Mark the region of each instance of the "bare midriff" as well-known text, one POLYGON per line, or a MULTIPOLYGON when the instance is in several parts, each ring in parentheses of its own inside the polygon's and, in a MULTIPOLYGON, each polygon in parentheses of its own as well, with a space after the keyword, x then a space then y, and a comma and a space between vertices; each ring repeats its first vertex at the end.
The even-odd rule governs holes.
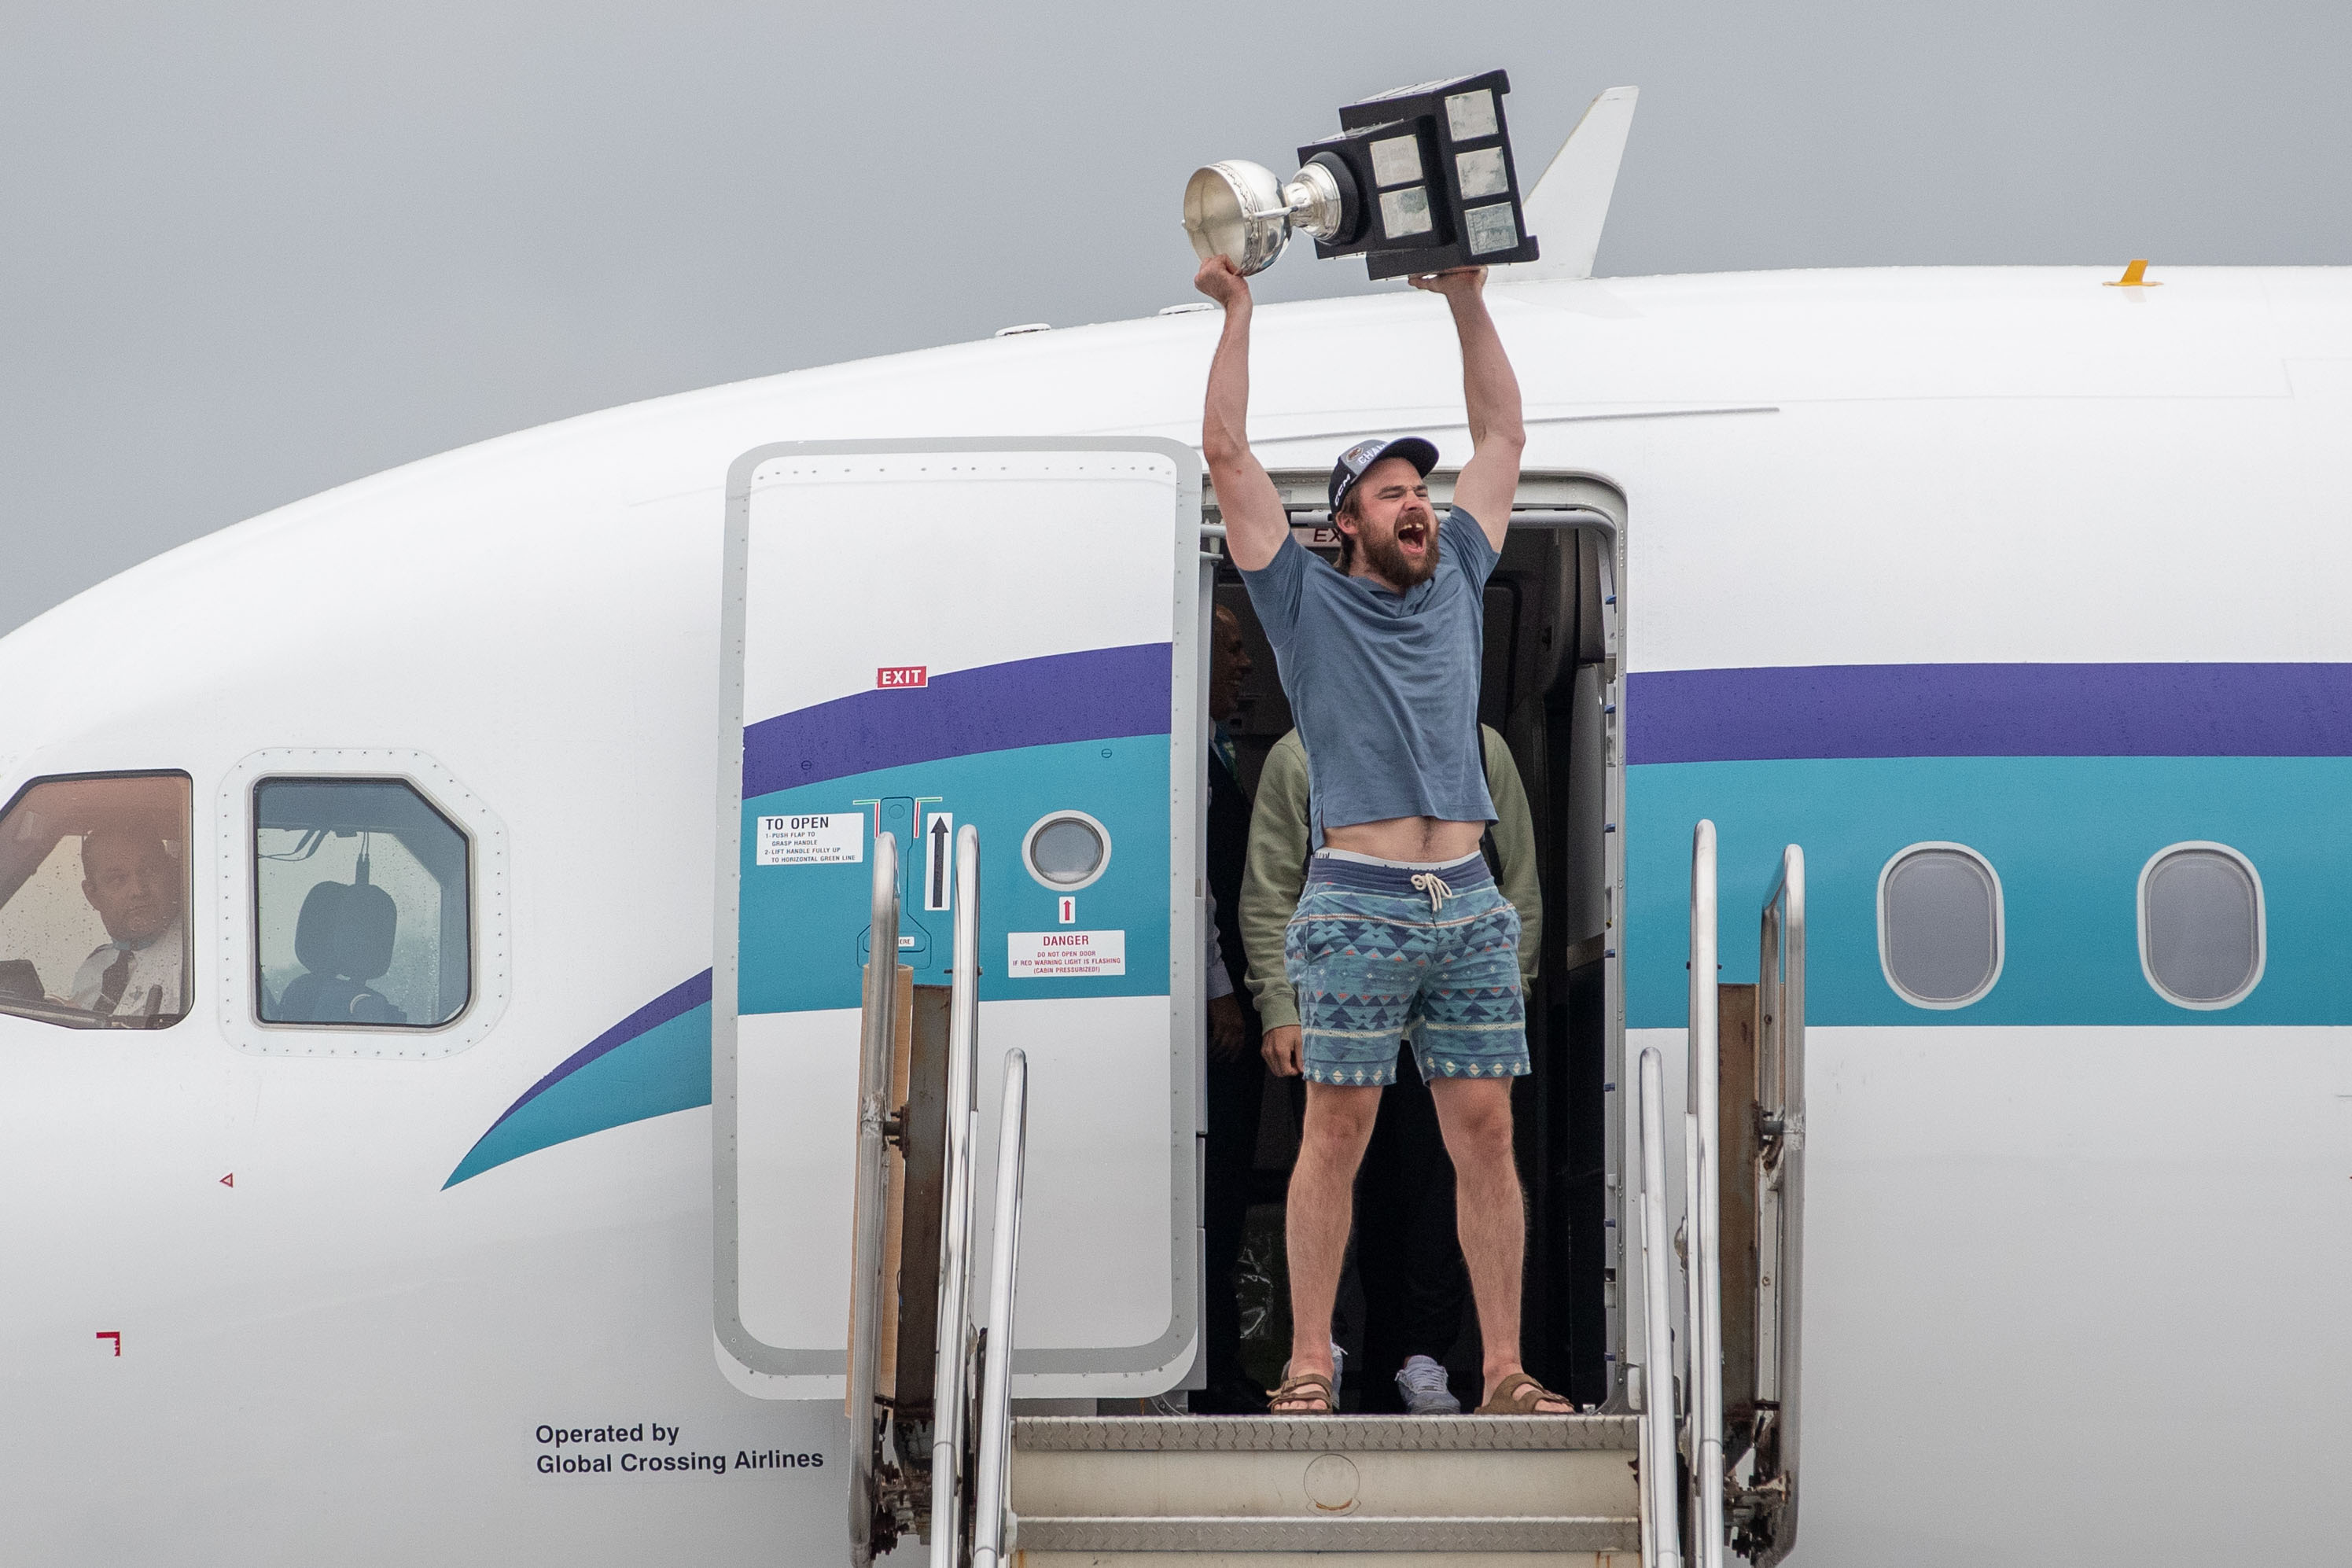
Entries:
POLYGON ((1460 822, 1424 816, 1412 816, 1324 827, 1325 847, 1386 859, 1440 864, 1461 859, 1478 851, 1486 823, 1460 822))

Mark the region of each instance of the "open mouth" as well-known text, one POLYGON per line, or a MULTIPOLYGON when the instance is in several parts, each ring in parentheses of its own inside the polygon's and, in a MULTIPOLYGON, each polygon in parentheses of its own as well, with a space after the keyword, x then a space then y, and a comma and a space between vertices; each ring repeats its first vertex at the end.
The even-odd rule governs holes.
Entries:
POLYGON ((1400 545, 1406 550, 1418 552, 1426 549, 1428 541, 1427 526, 1419 522, 1409 522, 1400 525, 1397 535, 1400 545))

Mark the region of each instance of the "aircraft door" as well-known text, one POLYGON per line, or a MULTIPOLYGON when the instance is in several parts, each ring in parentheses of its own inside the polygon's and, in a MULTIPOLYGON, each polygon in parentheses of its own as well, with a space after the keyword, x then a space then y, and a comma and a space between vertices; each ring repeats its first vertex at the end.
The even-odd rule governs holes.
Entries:
MULTIPOLYGON (((1021 1397, 1134 1396, 1172 1387, 1193 1360, 1197 1251, 1193 1089, 1200 1021, 1200 792, 1202 779, 1201 486, 1196 454, 1172 441, 1054 439, 772 445, 746 454, 730 471, 726 570, 713 1062, 716 1328, 723 1365, 740 1388, 767 1397, 842 1398, 848 1315, 862 966, 869 954, 872 859, 878 833, 895 835, 901 868, 898 958, 917 987, 948 985, 953 938, 952 844, 966 824, 981 834, 978 1170, 992 1170, 999 1065, 1008 1047, 1027 1051, 1032 1086, 1013 1391, 1021 1397)), ((981 1184, 975 1253, 988 1256, 990 1191, 981 1184)))
MULTIPOLYGON (((1727 1213, 1736 1202, 1746 1215, 1748 1231, 1745 1270, 1726 1267, 1726 1279, 1744 1271, 1742 1305, 1752 1310, 1745 1360, 1727 1357, 1727 1379, 1738 1375, 1733 1443, 1748 1448, 1735 1458, 1732 1493, 1733 1546, 1757 1568, 1772 1568, 1792 1551, 1797 1533, 1805 1122, 1805 884, 1803 850, 1793 844, 1784 848, 1780 875, 1761 911, 1758 985, 1743 988, 1748 1045, 1741 1066, 1753 1095, 1724 1096, 1727 1124, 1736 1097, 1744 1128, 1724 1143, 1746 1157, 1725 1161, 1719 1172, 1727 1213)), ((1724 1045, 1727 1073, 1737 1048, 1727 1027, 1724 1045)))

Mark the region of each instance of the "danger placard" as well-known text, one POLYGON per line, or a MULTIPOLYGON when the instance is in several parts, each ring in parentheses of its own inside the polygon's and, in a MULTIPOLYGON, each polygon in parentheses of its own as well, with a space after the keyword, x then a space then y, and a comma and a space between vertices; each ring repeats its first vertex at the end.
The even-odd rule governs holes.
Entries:
POLYGON ((861 811, 805 816, 763 816, 757 818, 755 862, 758 866, 860 863, 864 860, 865 816, 861 811))
POLYGON ((1125 931, 1059 931, 1008 933, 1008 974, 1013 977, 1060 977, 1125 974, 1125 931))

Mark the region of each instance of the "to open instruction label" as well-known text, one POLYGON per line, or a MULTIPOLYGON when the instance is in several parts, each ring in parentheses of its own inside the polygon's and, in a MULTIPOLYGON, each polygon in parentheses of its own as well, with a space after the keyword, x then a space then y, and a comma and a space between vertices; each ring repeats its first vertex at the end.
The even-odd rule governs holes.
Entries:
POLYGON ((810 816, 761 816, 757 818, 755 861, 758 866, 860 863, 864 860, 865 813, 856 811, 810 816))
POLYGON ((1064 931, 1008 933, 1008 973, 1011 977, 1060 977, 1098 975, 1125 975, 1125 931, 1064 931))

